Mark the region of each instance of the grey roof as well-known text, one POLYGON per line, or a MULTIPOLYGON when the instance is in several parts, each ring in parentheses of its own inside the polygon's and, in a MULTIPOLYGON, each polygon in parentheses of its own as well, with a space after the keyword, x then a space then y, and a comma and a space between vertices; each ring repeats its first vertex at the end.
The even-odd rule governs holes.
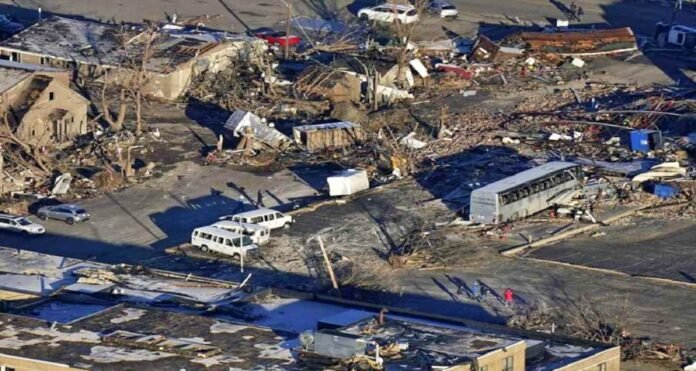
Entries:
POLYGON ((11 68, 0 68, 0 92, 4 92, 10 89, 31 75, 31 72, 24 70, 17 69, 11 68))
POLYGON ((559 161, 553 161, 521 172, 512 176, 497 181, 475 190, 472 192, 479 193, 496 193, 519 186, 530 181, 538 179, 543 177, 554 171, 563 170, 579 165, 575 163, 559 161))
POLYGON ((64 71, 66 70, 40 65, 36 65, 17 62, 6 60, 0 60, 0 67, 9 68, 27 71, 34 72, 34 71, 49 72, 57 72, 64 71))
POLYGON ((50 56, 66 60, 73 60, 90 64, 110 64, 115 65, 118 61, 113 53, 119 46, 116 35, 119 31, 119 26, 93 22, 80 21, 56 16, 52 16, 41 22, 33 25, 21 32, 0 43, 0 47, 5 47, 37 54, 50 56))
POLYGON ((355 129, 361 127, 357 124, 352 122, 346 121, 338 122, 320 124, 308 125, 303 125, 294 127, 293 129, 302 132, 307 132, 320 130, 339 129, 355 129))
MULTIPOLYGON (((78 20, 56 16, 52 16, 1 42, 0 47, 17 50, 60 59, 94 65, 119 66, 126 60, 126 54, 121 45, 121 36, 127 36, 132 41, 128 43, 131 54, 138 53, 141 44, 133 38, 140 34, 142 29, 136 26, 123 26, 78 20)), ((152 55, 147 65, 148 69, 155 71, 166 71, 169 67, 173 67, 189 61, 218 43, 205 40, 199 40, 181 35, 173 36, 165 32, 160 32, 152 43, 152 55)))

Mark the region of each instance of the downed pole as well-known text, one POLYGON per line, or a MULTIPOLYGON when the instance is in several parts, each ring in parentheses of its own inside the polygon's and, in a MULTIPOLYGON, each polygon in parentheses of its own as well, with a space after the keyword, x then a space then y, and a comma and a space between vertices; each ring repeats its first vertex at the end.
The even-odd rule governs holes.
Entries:
POLYGON ((648 206, 643 206, 628 210, 624 212, 608 218, 598 223, 586 225, 581 227, 572 229, 535 241, 501 251, 501 255, 506 256, 512 256, 530 249, 532 249, 544 246, 554 242, 560 241, 571 237, 597 229, 601 226, 610 224, 615 221, 632 215, 638 212, 652 208, 653 204, 648 206))

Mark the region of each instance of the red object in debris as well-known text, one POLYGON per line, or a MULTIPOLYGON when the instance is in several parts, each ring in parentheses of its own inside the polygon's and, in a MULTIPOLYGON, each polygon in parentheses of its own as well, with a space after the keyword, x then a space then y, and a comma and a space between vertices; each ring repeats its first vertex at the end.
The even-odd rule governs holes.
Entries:
POLYGON ((513 291, 509 288, 505 290, 504 294, 504 298, 507 303, 511 303, 513 300, 513 291))
POLYGON ((291 47, 293 47, 297 45, 301 42, 301 38, 299 36, 291 35, 286 36, 286 33, 281 31, 265 31, 254 34, 257 37, 266 40, 269 44, 273 45, 277 45, 283 47, 287 44, 291 47))
POLYGON ((435 67, 438 71, 445 72, 453 73, 459 77, 470 81, 473 77, 473 72, 464 68, 455 65, 447 64, 436 64, 435 67))

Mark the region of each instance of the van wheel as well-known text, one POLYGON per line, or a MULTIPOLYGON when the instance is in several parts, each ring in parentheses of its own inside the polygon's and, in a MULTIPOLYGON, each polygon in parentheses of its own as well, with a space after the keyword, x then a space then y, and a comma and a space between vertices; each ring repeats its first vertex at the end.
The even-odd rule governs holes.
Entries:
POLYGON ((234 253, 236 254, 233 254, 232 258, 234 259, 232 260, 236 260, 240 261, 241 259, 241 255, 239 253, 234 253))
POLYGON ((209 250, 209 248, 205 245, 203 245, 200 247, 201 251, 206 252, 210 251, 209 250))
POLYGON ((364 14, 361 14, 359 18, 360 18, 361 21, 365 22, 369 21, 369 17, 368 15, 363 13, 364 14))
POLYGON ((283 228, 288 229, 290 228, 291 224, 290 222, 286 222, 283 227, 283 228))

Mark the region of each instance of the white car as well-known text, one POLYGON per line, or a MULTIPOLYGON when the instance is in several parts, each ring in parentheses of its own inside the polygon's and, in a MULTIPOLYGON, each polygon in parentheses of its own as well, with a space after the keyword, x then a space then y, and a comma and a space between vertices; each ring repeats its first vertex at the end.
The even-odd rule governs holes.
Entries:
POLYGON ((458 11, 456 7, 452 4, 445 0, 430 0, 427 9, 434 14, 440 17, 445 18, 456 18, 458 15, 458 11))
POLYGON ((366 20, 392 23, 396 22, 404 24, 407 24, 415 22, 419 19, 417 10, 414 6, 410 5, 386 4, 372 7, 364 8, 358 11, 358 17, 362 20, 366 20))
POLYGON ((275 210, 264 208, 253 210, 233 215, 229 215, 220 217, 220 220, 228 220, 240 223, 257 224, 266 227, 271 230, 279 228, 289 227, 290 224, 294 223, 294 219, 290 216, 287 216, 275 210))
POLYGON ((44 234, 46 230, 44 227, 27 219, 27 218, 19 216, 15 216, 7 214, 0 214, 0 230, 6 230, 16 232, 18 232, 29 235, 37 235, 44 234))

